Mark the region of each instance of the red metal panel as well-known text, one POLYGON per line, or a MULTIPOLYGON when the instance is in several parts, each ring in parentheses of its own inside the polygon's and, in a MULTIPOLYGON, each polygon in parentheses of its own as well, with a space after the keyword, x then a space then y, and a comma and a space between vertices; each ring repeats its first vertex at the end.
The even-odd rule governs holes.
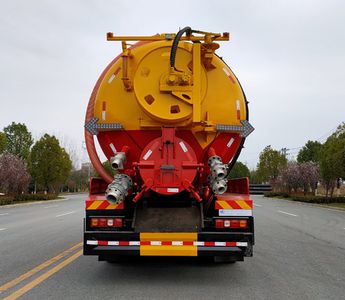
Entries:
POLYGON ((196 155, 191 146, 185 141, 179 138, 175 134, 175 128, 166 128, 162 127, 162 136, 151 141, 143 150, 140 156, 140 160, 138 165, 141 177, 145 184, 146 183, 150 182, 150 188, 155 192, 166 195, 170 195, 178 193, 190 187, 196 175, 198 167, 200 166, 197 161, 196 155))
POLYGON ((228 185, 227 192, 232 193, 240 194, 244 194, 249 195, 249 179, 246 177, 242 178, 236 179, 232 179, 228 181, 228 185))

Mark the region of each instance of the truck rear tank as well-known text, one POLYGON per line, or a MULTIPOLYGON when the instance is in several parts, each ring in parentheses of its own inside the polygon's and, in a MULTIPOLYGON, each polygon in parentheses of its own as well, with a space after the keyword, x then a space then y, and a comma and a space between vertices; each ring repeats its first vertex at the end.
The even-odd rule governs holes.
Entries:
POLYGON ((252 202, 249 197, 248 178, 228 181, 228 176, 242 149, 245 139, 253 130, 248 120, 248 103, 240 84, 233 72, 215 52, 220 47, 216 42, 229 40, 229 33, 218 34, 199 31, 187 27, 174 34, 164 34, 145 37, 117 37, 110 33, 106 34, 108 41, 122 41, 122 53, 111 62, 98 79, 89 101, 85 123, 85 136, 88 153, 95 169, 102 178, 91 178, 90 193, 86 206, 84 254, 98 255, 100 259, 109 260, 120 255, 207 255, 230 260, 242 260, 244 256, 251 256, 254 240, 253 231, 252 202), (117 173, 114 177, 107 173, 98 156, 94 139, 95 135, 103 152, 117 173))

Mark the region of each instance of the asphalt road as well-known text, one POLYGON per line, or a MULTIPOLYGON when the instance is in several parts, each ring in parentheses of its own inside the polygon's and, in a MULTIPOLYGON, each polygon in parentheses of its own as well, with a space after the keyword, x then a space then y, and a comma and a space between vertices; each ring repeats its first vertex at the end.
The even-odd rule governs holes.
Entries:
POLYGON ((118 264, 110 264, 106 262, 98 262, 96 257, 85 257, 81 256, 82 224, 85 195, 69 196, 69 200, 0 208, 0 290, 5 290, 0 294, 0 298, 14 299, 20 295, 20 299, 117 299, 121 298, 160 299, 289 299, 345 299, 345 212, 282 200, 268 199, 261 196, 253 196, 255 204, 256 240, 253 257, 231 265, 218 265, 197 259, 155 258, 146 258, 118 264))

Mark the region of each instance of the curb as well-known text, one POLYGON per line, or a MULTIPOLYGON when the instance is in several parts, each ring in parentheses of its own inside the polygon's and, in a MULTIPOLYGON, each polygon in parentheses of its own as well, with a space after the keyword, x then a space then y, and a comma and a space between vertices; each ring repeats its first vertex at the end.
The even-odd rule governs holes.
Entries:
POLYGON ((70 199, 71 198, 65 198, 61 199, 55 199, 49 200, 31 201, 26 201, 23 203, 8 204, 2 205, 1 204, 0 209, 5 208, 7 208, 19 206, 25 206, 37 204, 46 203, 55 202, 66 201, 70 199))
POLYGON ((90 192, 86 191, 84 192, 77 192, 73 193, 69 192, 63 192, 58 195, 64 196, 69 195, 74 195, 87 194, 90 192))
POLYGON ((294 203, 298 203, 296 204, 311 206, 328 209, 330 210, 334 210, 342 212, 345 212, 345 208, 335 207, 327 205, 320 204, 314 203, 310 203, 299 201, 292 200, 285 198, 266 197, 263 194, 263 196, 264 198, 269 199, 279 200, 284 201, 288 201, 294 203))

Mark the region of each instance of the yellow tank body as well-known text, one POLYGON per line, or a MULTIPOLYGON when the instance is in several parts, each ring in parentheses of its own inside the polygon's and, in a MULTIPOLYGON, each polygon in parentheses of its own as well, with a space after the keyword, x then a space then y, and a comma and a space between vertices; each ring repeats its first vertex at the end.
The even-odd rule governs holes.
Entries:
POLYGON ((167 125, 191 130, 202 148, 204 148, 213 140, 217 133, 216 124, 231 125, 241 125, 240 120, 247 120, 247 112, 245 98, 239 83, 229 67, 215 54, 212 58, 212 67, 207 70, 201 60, 199 66, 200 78, 199 83, 195 88, 193 80, 193 48, 197 45, 190 42, 180 41, 176 56, 176 69, 183 72, 184 79, 192 84, 169 85, 169 80, 173 81, 175 75, 171 75, 169 63, 172 41, 154 41, 150 42, 139 43, 130 49, 128 58, 119 57, 107 71, 100 84, 96 97, 94 112, 94 116, 99 119, 99 123, 119 123, 127 130, 147 130, 160 128, 167 125), (127 68, 127 75, 129 79, 130 88, 126 89, 123 79, 124 59, 128 59, 127 68), (196 107, 194 102, 193 87, 201 95, 196 107), (199 120, 193 117, 194 110, 199 110, 199 120))

